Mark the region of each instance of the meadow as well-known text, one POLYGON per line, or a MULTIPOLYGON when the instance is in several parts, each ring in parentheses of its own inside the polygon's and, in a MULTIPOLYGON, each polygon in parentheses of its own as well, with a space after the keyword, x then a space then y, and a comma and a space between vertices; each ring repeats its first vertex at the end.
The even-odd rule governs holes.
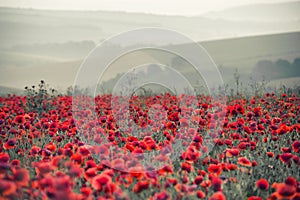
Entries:
POLYGON ((129 105, 129 123, 114 117, 112 106, 112 94, 103 94, 95 97, 95 119, 89 109, 76 115, 81 117, 75 119, 72 107, 72 96, 55 94, 54 90, 46 90, 43 80, 39 86, 26 88, 27 94, 23 96, 9 95, 0 98, 0 199, 135 199, 165 200, 170 199, 207 199, 211 200, 238 199, 258 200, 263 199, 291 199, 295 200, 300 199, 300 95, 289 91, 280 91, 247 97, 241 94, 227 97, 224 110, 212 110, 212 97, 205 95, 194 96, 165 94, 132 96, 129 105), (178 103, 183 97, 189 102, 195 102, 195 108, 186 108, 178 103), (207 142, 207 134, 214 146, 211 150, 207 142), (153 105, 160 105, 159 109, 153 110, 153 105), (177 150, 179 140, 182 151, 177 150), (219 125, 221 129, 214 129, 219 125), (125 129, 123 123, 127 124, 125 129))

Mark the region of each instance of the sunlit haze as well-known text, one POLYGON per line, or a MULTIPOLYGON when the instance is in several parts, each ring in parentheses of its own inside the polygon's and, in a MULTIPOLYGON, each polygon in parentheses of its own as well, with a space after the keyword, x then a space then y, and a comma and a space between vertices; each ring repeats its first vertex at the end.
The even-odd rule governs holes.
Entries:
POLYGON ((102 1, 94 0, 28 0, 0 0, 0 6, 5 7, 33 8, 38 9, 65 10, 102 10, 117 11, 136 12, 149 13, 171 15, 187 15, 185 16, 199 15, 207 12, 221 10, 226 8, 250 4, 263 3, 274 3, 287 2, 292 0, 212 0, 208 1, 192 0, 179 1, 169 0, 160 1, 162 0, 100 0, 102 1))

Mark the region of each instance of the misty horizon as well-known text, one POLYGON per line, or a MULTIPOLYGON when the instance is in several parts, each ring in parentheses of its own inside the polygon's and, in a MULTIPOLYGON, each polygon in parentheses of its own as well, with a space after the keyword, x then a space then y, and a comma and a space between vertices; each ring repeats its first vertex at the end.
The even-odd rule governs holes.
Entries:
POLYGON ((12 8, 27 9, 31 9, 55 11, 110 11, 115 12, 136 13, 158 15, 175 16, 179 16, 194 17, 225 10, 235 8, 246 6, 265 5, 280 4, 284 3, 299 2, 299 0, 248 0, 244 1, 232 0, 225 2, 221 0, 213 0, 209 2, 203 3, 199 2, 195 0, 190 0, 187 2, 177 2, 171 1, 157 2, 151 5, 144 2, 139 5, 140 1, 135 1, 129 0, 112 3, 111 1, 101 1, 101 2, 93 0, 87 1, 75 1, 70 2, 69 0, 58 1, 56 4, 54 0, 50 1, 45 0, 41 2, 37 0, 28 0, 24 1, 16 0, 4 0, 0 2, 0 7, 12 8))
MULTIPOLYGON (((300 23, 300 1, 277 1, 273 3, 266 0, 259 4, 256 0, 251 4, 229 6, 218 11, 214 11, 206 5, 210 10, 204 14, 195 16, 185 16, 175 15, 147 14, 140 12, 130 12, 125 8, 121 11, 108 10, 104 11, 74 11, 70 6, 69 11, 59 10, 45 10, 38 8, 30 9, 16 8, 11 4, 4 8, 4 1, 0 2, 0 24, 2 28, 0 35, 0 87, 23 88, 37 83, 42 79, 54 87, 61 89, 65 89, 73 84, 78 69, 87 55, 102 41, 124 32, 144 27, 154 27, 176 31, 190 38, 204 47, 212 57, 221 71, 226 83, 231 84, 232 75, 237 68, 244 80, 251 75, 259 63, 265 59, 269 65, 281 68, 276 64, 279 59, 286 61, 295 69, 295 59, 300 57, 299 41, 300 23)), ((155 59, 156 53, 141 53, 131 54, 123 59, 119 59, 118 65, 112 68, 105 76, 103 80, 108 82, 136 64, 142 64, 141 61, 146 58, 155 63, 159 64, 160 60, 155 59)), ((173 57, 165 55, 158 57, 168 60, 169 65, 176 64, 173 57)), ((271 79, 290 78, 291 73, 282 77, 273 73, 271 79)), ((183 48, 190 44, 183 44, 183 48)))

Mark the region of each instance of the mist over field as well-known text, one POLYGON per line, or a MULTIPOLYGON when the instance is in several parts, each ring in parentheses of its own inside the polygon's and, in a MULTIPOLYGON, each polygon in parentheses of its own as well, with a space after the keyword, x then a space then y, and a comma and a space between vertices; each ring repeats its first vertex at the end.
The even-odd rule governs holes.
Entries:
MULTIPOLYGON (((0 85, 3 91, 18 89, 23 89, 25 85, 37 84, 42 79, 62 91, 73 85, 77 72, 85 57, 102 41, 121 32, 143 27, 159 27, 177 31, 186 35, 204 47, 217 65, 226 84, 234 84, 233 75, 237 70, 242 81, 249 81, 250 76, 257 79, 265 78, 273 83, 295 84, 299 81, 300 73, 299 66, 300 50, 300 2, 289 2, 283 3, 247 5, 225 9, 220 11, 213 11, 197 16, 177 16, 109 11, 63 11, 10 8, 0 7, 0 85)), ((102 78, 102 85, 111 88, 116 83, 117 79, 131 67, 139 64, 146 60, 157 64, 162 60, 167 60, 169 65, 179 69, 188 76, 194 73, 184 61, 171 54, 145 51, 131 53, 112 64, 102 78)), ((188 48, 189 44, 181 44, 178 48, 188 48)), ((108 49, 114 49, 113 44, 108 49)), ((198 77, 194 77, 195 84, 198 77)))

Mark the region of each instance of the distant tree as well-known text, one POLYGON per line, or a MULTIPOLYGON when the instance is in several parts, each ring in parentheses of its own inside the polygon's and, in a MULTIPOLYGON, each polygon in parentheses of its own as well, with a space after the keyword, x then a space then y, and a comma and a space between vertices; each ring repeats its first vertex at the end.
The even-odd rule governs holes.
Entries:
POLYGON ((278 73, 278 77, 274 77, 277 78, 284 78, 288 77, 293 76, 292 71, 290 70, 292 70, 290 62, 286 60, 282 59, 278 59, 275 63, 275 65, 273 69, 277 71, 278 73))
POLYGON ((298 58, 294 59, 294 60, 291 67, 292 67, 292 71, 295 77, 296 76, 300 76, 300 58, 298 58))
POLYGON ((274 67, 274 63, 272 61, 268 60, 261 60, 260 62, 259 60, 253 70, 253 75, 255 78, 256 79, 261 79, 263 75, 264 76, 268 79, 273 79, 274 75, 275 75, 273 67, 274 67))
POLYGON ((269 60, 262 60, 258 62, 257 63, 253 70, 252 74, 255 78, 257 80, 262 79, 263 76, 266 80, 278 79, 281 78, 286 78, 291 77, 300 76, 300 58, 296 58, 293 63, 291 63, 287 60, 283 59, 279 59, 275 62, 273 62, 269 60))

